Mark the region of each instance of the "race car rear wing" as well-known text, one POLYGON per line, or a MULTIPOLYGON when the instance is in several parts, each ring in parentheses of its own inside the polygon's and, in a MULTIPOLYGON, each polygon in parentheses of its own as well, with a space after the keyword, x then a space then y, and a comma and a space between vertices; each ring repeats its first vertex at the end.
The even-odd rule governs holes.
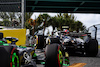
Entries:
POLYGON ((87 34, 91 34, 89 33, 79 33, 71 32, 70 31, 69 36, 76 37, 87 36, 87 34))
MULTIPOLYGON (((73 32, 69 32, 69 34, 65 34, 72 37, 78 37, 90 35, 92 33, 79 33, 73 32)), ((61 31, 61 33, 65 33, 67 32, 61 31)))

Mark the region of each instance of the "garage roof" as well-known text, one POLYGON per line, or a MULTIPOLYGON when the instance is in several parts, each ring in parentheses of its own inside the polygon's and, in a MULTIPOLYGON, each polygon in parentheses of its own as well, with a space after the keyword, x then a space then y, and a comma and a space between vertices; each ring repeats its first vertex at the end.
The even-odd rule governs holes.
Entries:
POLYGON ((100 0, 26 0, 26 12, 55 12, 70 13, 100 13, 100 0))

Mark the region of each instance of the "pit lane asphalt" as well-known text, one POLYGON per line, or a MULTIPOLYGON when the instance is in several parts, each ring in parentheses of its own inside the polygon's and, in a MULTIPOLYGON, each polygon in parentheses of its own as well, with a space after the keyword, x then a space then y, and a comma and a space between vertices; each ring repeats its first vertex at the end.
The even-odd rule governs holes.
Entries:
MULTIPOLYGON (((83 67, 100 67, 100 48, 98 54, 96 57, 90 57, 78 56, 79 55, 75 56, 71 56, 69 57, 70 61, 70 65, 77 63, 85 63, 87 64, 83 67)), ((44 67, 44 65, 38 64, 37 63, 37 67, 44 67)), ((67 66, 62 66, 65 67, 67 66)), ((52 67, 53 67, 53 66, 52 65, 52 67)))

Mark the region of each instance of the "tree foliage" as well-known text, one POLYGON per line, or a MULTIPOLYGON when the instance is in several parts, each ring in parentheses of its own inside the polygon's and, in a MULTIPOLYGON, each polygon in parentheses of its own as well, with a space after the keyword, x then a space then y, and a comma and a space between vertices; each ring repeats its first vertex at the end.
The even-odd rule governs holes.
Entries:
MULTIPOLYGON (((4 25, 6 24, 10 24, 8 26, 11 26, 12 24, 12 20, 15 19, 18 23, 19 21, 20 26, 21 24, 21 20, 22 16, 21 18, 21 12, 0 12, 0 18, 4 20, 0 22, 1 25, 6 26, 8 25, 4 25), (5 20, 7 21, 9 22, 5 22, 5 20)), ((30 28, 30 26, 27 21, 29 18, 30 20, 30 16, 31 17, 33 13, 29 12, 31 13, 25 13, 25 25, 26 23, 25 27, 28 28, 30 28)))
POLYGON ((37 24, 38 25, 42 23, 44 18, 45 22, 45 25, 46 27, 52 25, 54 30, 55 28, 56 27, 61 30, 62 26, 65 25, 70 27, 70 29, 68 30, 73 31, 78 31, 76 32, 81 31, 82 31, 86 28, 84 24, 83 26, 83 23, 81 21, 77 21, 75 20, 75 16, 73 14, 63 13, 58 13, 57 16, 53 17, 51 17, 47 14, 40 14, 36 20, 38 21, 36 22, 37 24))
MULTIPOLYGON (((36 20, 35 31, 38 31, 40 28, 43 29, 43 26, 39 28, 38 27, 40 24, 41 26, 41 23, 45 22, 45 26, 47 27, 51 25, 51 27, 52 25, 54 30, 56 26, 60 31, 62 29, 60 28, 64 25, 68 26, 71 28, 68 30, 73 31, 81 31, 85 29, 86 27, 81 21, 77 21, 75 20, 75 16, 73 14, 63 13, 58 13, 57 16, 53 17, 52 17, 48 14, 41 14, 37 17, 39 18, 34 19, 36 20)), ((21 22, 21 13, 19 12, 20 13, 12 12, 0 12, 0 18, 4 20, 0 22, 0 25, 9 25, 7 26, 11 25, 11 23, 13 19, 17 19, 20 24, 21 22)), ((32 27, 28 22, 28 21, 32 15, 34 13, 25 13, 25 28, 31 29, 32 27)))

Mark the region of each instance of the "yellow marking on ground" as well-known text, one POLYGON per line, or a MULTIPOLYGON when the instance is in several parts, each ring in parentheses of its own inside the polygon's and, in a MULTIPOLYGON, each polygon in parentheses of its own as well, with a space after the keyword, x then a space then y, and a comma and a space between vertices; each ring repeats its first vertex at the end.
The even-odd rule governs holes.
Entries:
POLYGON ((69 66, 67 67, 83 67, 87 64, 85 63, 75 63, 69 66))

